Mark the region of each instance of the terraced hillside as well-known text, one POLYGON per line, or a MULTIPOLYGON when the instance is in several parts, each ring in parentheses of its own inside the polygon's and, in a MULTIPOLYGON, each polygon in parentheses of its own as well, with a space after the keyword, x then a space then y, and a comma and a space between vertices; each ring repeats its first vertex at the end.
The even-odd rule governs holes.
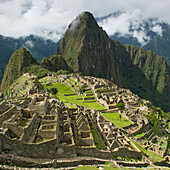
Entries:
POLYGON ((56 168, 67 167, 76 167, 80 164, 85 165, 92 165, 101 164, 105 168, 118 167, 137 167, 154 168, 158 165, 162 165, 161 161, 168 166, 168 152, 166 152, 168 146, 167 142, 168 132, 167 125, 168 121, 162 116, 152 117, 153 107, 150 103, 140 98, 129 90, 121 88, 109 81, 105 79, 87 76, 67 75, 57 75, 48 73, 48 76, 38 80, 36 76, 28 73, 25 73, 10 86, 6 98, 0 99, 0 153, 0 163, 4 164, 9 160, 13 166, 31 167, 36 165, 36 167, 52 167, 56 168), (8 155, 15 157, 12 161, 8 155))

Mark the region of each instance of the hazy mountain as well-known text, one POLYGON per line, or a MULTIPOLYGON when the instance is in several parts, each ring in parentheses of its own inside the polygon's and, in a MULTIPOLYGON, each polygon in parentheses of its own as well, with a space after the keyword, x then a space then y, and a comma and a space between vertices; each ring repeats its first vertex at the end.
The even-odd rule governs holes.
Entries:
POLYGON ((97 19, 98 23, 106 30, 111 38, 119 40, 121 43, 125 44, 129 44, 144 48, 146 50, 151 50, 158 54, 159 55, 164 57, 169 64, 170 64, 170 47, 169 49, 170 43, 170 25, 167 23, 159 21, 157 18, 153 18, 147 19, 139 18, 137 19, 133 16, 126 16, 126 13, 118 12, 117 12, 104 17, 98 18, 97 19))
MULTIPOLYGON (((87 75, 105 78, 119 85, 119 86, 129 88, 132 92, 136 93, 141 97, 149 100, 158 106, 162 106, 165 110, 169 110, 170 106, 170 68, 166 61, 161 57, 154 53, 150 51, 145 51, 144 49, 130 45, 124 45, 116 40, 112 40, 102 28, 98 26, 98 25, 92 14, 88 12, 84 12, 72 21, 60 42, 57 49, 55 53, 48 58, 44 58, 40 65, 36 60, 33 67, 22 66, 25 68, 21 71, 29 72, 28 71, 34 72, 37 74, 41 74, 41 72, 45 74, 45 70, 41 71, 42 67, 51 71, 58 71, 58 69, 64 69, 69 71, 80 72, 84 75, 87 75)), ((10 60, 5 72, 2 84, 2 90, 9 84, 5 81, 10 82, 9 73, 13 74, 11 70, 16 64, 15 73, 18 77, 17 71, 20 67, 20 63, 14 63, 19 59, 18 58, 14 60, 10 59, 10 60)), ((18 55, 15 53, 11 58, 18 55)), ((21 52, 20 56, 22 56, 22 49, 21 52)), ((40 77, 41 75, 37 75, 40 77)))
POLYGON ((20 48, 14 52, 14 53, 10 58, 9 62, 5 70, 1 85, 1 91, 6 91, 4 90, 15 81, 20 76, 24 73, 28 73, 26 72, 32 73, 37 76, 40 77, 45 76, 49 71, 41 67, 39 63, 37 62, 35 58, 34 59, 28 50, 26 48, 22 47, 20 48))
POLYGON ((139 94, 142 97, 150 100, 159 105, 161 100, 164 99, 161 103, 164 108, 168 107, 169 98, 170 88, 170 79, 169 72, 170 74, 170 69, 165 60, 161 57, 150 51, 146 51, 140 48, 131 46, 125 46, 121 44, 117 41, 111 39, 101 27, 100 28, 91 13, 85 12, 78 16, 69 26, 56 51, 56 55, 61 55, 67 62, 70 67, 76 72, 82 72, 83 75, 89 75, 93 76, 106 78, 119 85, 130 89, 134 92, 139 94))
POLYGON ((48 57, 53 53, 55 52, 56 48, 58 45, 58 43, 52 42, 53 41, 43 39, 43 38, 31 35, 27 37, 22 37, 18 39, 11 38, 9 37, 5 37, 1 35, 0 36, 0 84, 1 82, 5 68, 8 63, 9 59, 14 52, 19 48, 24 46, 25 47, 27 48, 36 59, 36 60, 40 62, 44 57, 48 57))

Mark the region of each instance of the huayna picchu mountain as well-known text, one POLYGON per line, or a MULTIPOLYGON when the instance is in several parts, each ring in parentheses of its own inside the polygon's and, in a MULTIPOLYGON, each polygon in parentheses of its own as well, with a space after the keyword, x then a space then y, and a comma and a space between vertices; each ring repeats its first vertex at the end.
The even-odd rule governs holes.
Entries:
POLYGON ((69 26, 56 51, 56 54, 61 55, 67 62, 70 67, 76 72, 80 72, 84 75, 87 75, 105 78, 110 80, 120 86, 123 86, 130 89, 134 92, 138 94, 143 98, 151 100, 154 104, 162 106, 165 110, 169 110, 170 106, 169 96, 170 92, 170 69, 165 60, 161 57, 150 51, 146 51, 140 48, 136 47, 137 51, 131 52, 130 48, 131 46, 125 46, 115 40, 112 40, 101 27, 99 27, 92 14, 88 12, 84 12, 76 18, 69 26))
POLYGON ((40 77, 44 75, 49 70, 52 72, 56 72, 61 69, 64 70, 76 72, 80 72, 84 75, 86 75, 105 78, 122 87, 129 88, 133 92, 137 94, 141 97, 149 100, 157 106, 161 106, 164 110, 169 111, 170 109, 170 67, 163 58, 150 51, 145 51, 144 49, 129 45, 122 45, 118 40, 112 40, 102 28, 98 26, 98 25, 92 14, 88 12, 84 12, 76 18, 69 26, 64 36, 61 40, 55 54, 53 54, 48 58, 44 58, 40 65, 35 59, 34 60, 26 49, 22 48, 15 52, 11 58, 5 72, 0 90, 3 90, 17 77, 23 72, 31 72, 40 77), (21 57, 19 56, 27 56, 25 60, 25 57, 21 57))
POLYGON ((39 77, 44 76, 45 76, 48 71, 49 73, 49 71, 41 67, 41 65, 35 60, 27 49, 23 47, 20 48, 13 53, 15 54, 12 55, 6 68, 5 71, 2 81, 1 86, 1 91, 4 91, 12 82, 18 78, 24 73, 28 72, 33 73, 39 77))
POLYGON ((99 77, 106 78, 116 83, 121 86, 123 85, 123 80, 120 72, 119 67, 116 61, 115 46, 113 42, 103 30, 99 27, 92 14, 85 12, 80 15, 74 20, 73 20, 61 41, 57 49, 56 53, 62 55, 67 62, 70 67, 76 72, 80 72, 84 75, 89 75, 99 77))

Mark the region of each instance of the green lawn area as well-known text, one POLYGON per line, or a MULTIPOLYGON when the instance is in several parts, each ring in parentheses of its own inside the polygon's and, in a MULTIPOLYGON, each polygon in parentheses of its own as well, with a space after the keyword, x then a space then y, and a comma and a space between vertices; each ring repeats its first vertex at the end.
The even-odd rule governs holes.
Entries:
POLYGON ((64 96, 64 94, 75 94, 75 92, 71 90, 71 87, 63 83, 52 83, 52 85, 46 86, 46 85, 42 83, 42 84, 45 88, 49 89, 53 87, 57 88, 58 92, 56 95, 52 95, 50 96, 55 97, 59 99, 67 105, 71 107, 74 107, 73 104, 74 103, 78 104, 76 105, 81 105, 87 108, 93 108, 97 110, 101 110, 105 109, 105 108, 96 102, 91 102, 87 103, 88 100, 85 101, 81 100, 77 100, 77 98, 81 98, 76 94, 77 95, 68 96, 64 96))
POLYGON ((140 138, 145 135, 144 131, 143 133, 138 133, 140 134, 135 135, 135 137, 140 138))
POLYGON ((99 169, 93 166, 83 166, 75 168, 75 170, 97 170, 99 169))
POLYGON ((100 149, 101 150, 107 150, 107 148, 101 137, 101 136, 97 130, 94 124, 93 124, 90 126, 94 141, 96 148, 100 149))
POLYGON ((158 162, 163 160, 162 157, 150 151, 148 151, 141 146, 137 143, 131 140, 142 152, 142 153, 147 154, 148 154, 148 159, 158 161, 158 162))
POLYGON ((122 128, 131 124, 133 123, 131 122, 122 116, 120 121, 119 113, 117 112, 114 113, 101 113, 101 114, 113 123, 113 124, 119 128, 122 128))

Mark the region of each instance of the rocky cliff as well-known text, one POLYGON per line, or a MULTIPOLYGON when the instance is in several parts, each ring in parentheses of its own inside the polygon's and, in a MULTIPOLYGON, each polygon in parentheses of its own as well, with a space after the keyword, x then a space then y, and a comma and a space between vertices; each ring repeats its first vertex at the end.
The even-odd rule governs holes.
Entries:
POLYGON ((80 72, 84 75, 88 75, 105 78, 111 80, 121 86, 123 85, 123 81, 121 73, 118 65, 116 61, 116 56, 114 52, 115 48, 115 44, 114 43, 103 30, 99 27, 92 14, 88 13, 89 12, 85 12, 80 15, 69 25, 68 29, 65 34, 58 47, 56 53, 62 55, 65 59, 70 67, 76 72, 80 72))

